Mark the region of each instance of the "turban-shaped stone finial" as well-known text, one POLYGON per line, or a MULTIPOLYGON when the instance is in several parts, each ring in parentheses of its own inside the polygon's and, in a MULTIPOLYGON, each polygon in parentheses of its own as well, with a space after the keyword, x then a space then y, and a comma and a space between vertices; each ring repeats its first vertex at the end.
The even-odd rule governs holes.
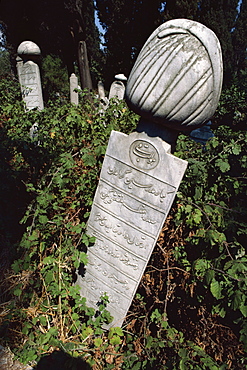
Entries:
POLYGON ((198 22, 185 19, 176 19, 164 23, 156 29, 143 46, 128 79, 126 89, 126 100, 131 109, 148 121, 152 121, 179 131, 190 130, 210 119, 214 113, 218 104, 222 85, 222 57, 220 44, 214 32, 198 22))

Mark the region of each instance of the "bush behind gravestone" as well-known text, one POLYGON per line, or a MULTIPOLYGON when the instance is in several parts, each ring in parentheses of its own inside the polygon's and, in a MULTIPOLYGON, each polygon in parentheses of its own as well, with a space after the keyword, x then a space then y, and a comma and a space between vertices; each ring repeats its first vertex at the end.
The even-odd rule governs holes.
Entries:
POLYGON ((225 127, 219 127, 215 132, 215 138, 208 143, 205 150, 185 136, 180 134, 176 155, 189 161, 189 166, 179 191, 177 199, 160 239, 158 248, 162 249, 162 258, 155 258, 155 252, 150 265, 146 272, 123 328, 113 328, 108 332, 101 329, 102 323, 110 319, 105 307, 108 297, 103 297, 97 318, 93 320, 93 310, 87 307, 73 283, 75 271, 81 262, 86 263, 86 248, 94 241, 85 234, 86 222, 90 209, 109 135, 112 129, 128 133, 135 128, 138 117, 127 109, 124 102, 113 102, 103 117, 95 109, 97 103, 87 102, 82 91, 81 97, 83 104, 77 107, 67 104, 61 105, 54 102, 42 111, 24 112, 22 102, 10 85, 2 83, 1 108, 1 149, 6 153, 1 162, 1 172, 10 171, 17 187, 25 183, 25 191, 29 196, 25 214, 21 221, 25 231, 16 246, 16 253, 12 266, 1 285, 1 329, 4 345, 10 345, 22 362, 37 361, 42 354, 54 351, 59 348, 75 357, 80 356, 96 369, 153 369, 219 369, 228 368, 243 369, 244 363, 243 343, 246 345, 246 252, 244 245, 246 234, 246 211, 244 204, 246 193, 246 132, 235 132, 225 127), (204 312, 205 324, 214 323, 215 347, 209 346, 199 329, 193 321, 194 335, 185 322, 180 323, 174 319, 171 309, 177 305, 188 311, 193 307, 204 312), (216 339, 221 327, 218 320, 222 320, 223 326, 239 331, 239 340, 235 339, 235 359, 229 347, 221 348, 216 339), (33 142, 29 136, 29 130, 34 122, 39 122, 39 135, 33 142))

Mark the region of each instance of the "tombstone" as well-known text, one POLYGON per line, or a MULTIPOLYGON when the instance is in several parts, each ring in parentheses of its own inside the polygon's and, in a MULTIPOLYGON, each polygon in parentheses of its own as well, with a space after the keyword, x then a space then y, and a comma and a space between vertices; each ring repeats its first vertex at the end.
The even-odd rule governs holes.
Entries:
POLYGON ((170 154, 170 145, 164 142, 159 138, 150 138, 145 134, 133 133, 129 135, 113 131, 110 138, 102 169, 99 183, 88 223, 87 234, 97 237, 94 246, 88 249, 88 263, 86 267, 86 273, 83 278, 79 275, 77 283, 79 283, 81 295, 87 298, 87 305, 96 308, 100 297, 105 291, 109 297, 110 302, 107 308, 114 318, 112 326, 121 326, 143 274, 166 218, 185 170, 187 162, 170 154))
POLYGON ((126 94, 128 105, 142 116, 136 132, 126 135, 120 132, 112 131, 102 168, 99 183, 96 191, 87 229, 88 234, 95 237, 95 244, 87 249, 88 263, 78 276, 81 295, 87 299, 87 305, 97 310, 102 295, 106 293, 110 299, 106 307, 113 317, 113 321, 108 327, 122 325, 166 218, 188 163, 171 154, 171 146, 166 141, 173 143, 179 131, 186 131, 201 125, 205 120, 209 120, 213 112, 212 106, 216 108, 220 93, 222 80, 222 63, 220 45, 214 33, 203 25, 189 20, 180 19, 167 22, 160 26, 149 38, 138 56, 127 83, 126 94))
POLYGON ((109 95, 109 99, 114 98, 116 98, 120 100, 123 100, 125 92, 125 87, 124 82, 128 80, 127 79, 123 74, 118 74, 114 76, 116 80, 111 84, 109 95))
POLYGON ((127 103, 131 109, 143 117, 136 130, 143 131, 150 135, 160 135, 165 140, 166 131, 172 137, 167 141, 173 145, 179 131, 189 132, 198 127, 211 118, 217 107, 221 91, 223 70, 221 49, 220 44, 215 34, 205 26, 197 22, 185 19, 176 19, 164 23, 154 31, 144 45, 129 76, 125 94, 127 103))
POLYGON ((102 81, 99 81, 98 84, 98 95, 99 97, 101 110, 99 110, 103 113, 104 110, 106 110, 109 104, 109 100, 108 99, 105 95, 105 93, 104 86, 102 81))
POLYGON ((72 104, 78 105, 79 101, 78 92, 75 91, 75 89, 78 89, 78 79, 77 77, 73 72, 70 77, 70 100, 72 104))
POLYGON ((17 67, 19 82, 21 86, 22 96, 26 106, 26 109, 29 110, 36 108, 40 110, 44 108, 43 100, 41 83, 39 67, 36 62, 41 53, 39 47, 34 43, 30 41, 23 41, 19 46, 17 50, 18 55, 17 60, 17 67))

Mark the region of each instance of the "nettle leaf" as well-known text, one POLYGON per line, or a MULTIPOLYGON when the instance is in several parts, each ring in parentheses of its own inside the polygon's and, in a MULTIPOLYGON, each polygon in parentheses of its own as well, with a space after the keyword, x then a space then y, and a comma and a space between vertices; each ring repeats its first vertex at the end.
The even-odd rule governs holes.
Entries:
POLYGON ((84 252, 80 252, 79 258, 80 262, 84 264, 85 266, 88 262, 87 254, 84 252))
POLYGON ((235 155, 239 155, 241 152, 241 146, 239 145, 235 145, 232 149, 232 153, 235 155))
POLYGON ((221 243, 226 240, 226 238, 224 234, 225 233, 222 233, 216 230, 212 230, 212 229, 207 231, 207 236, 212 246, 216 244, 221 243))
POLYGON ((215 137, 214 137, 210 140, 210 143, 214 149, 215 148, 219 145, 219 142, 217 138, 215 137))
POLYGON ((210 290, 212 294, 216 299, 220 299, 222 298, 221 291, 221 286, 219 282, 214 278, 213 278, 210 285, 210 290))
POLYGON ((206 271, 210 268, 210 262, 208 260, 204 259, 200 259, 196 260, 194 264, 194 268, 196 272, 197 275, 204 275, 206 271))
POLYGON ((215 162, 215 165, 218 166, 223 173, 228 171, 230 170, 230 166, 228 161, 226 159, 224 160, 219 158, 219 160, 218 158, 215 162))
POLYGON ((41 224, 45 224, 49 221, 48 220, 47 216, 41 215, 39 217, 39 221, 41 224))
POLYGON ((247 317, 247 304, 246 306, 245 302, 241 302, 240 307, 239 308, 241 312, 244 317, 247 317))
POLYGON ((234 295, 233 302, 232 300, 231 307, 234 309, 232 310, 236 310, 240 307, 242 300, 242 295, 241 291, 237 290, 234 295))
POLYGON ((195 194, 194 196, 195 200, 200 200, 202 197, 202 190, 203 192, 202 187, 197 186, 195 189, 195 194))
POLYGON ((193 213, 193 219, 194 223, 198 225, 199 224, 200 224, 202 217, 202 213, 199 209, 195 209, 195 211, 193 213))
POLYGON ((101 346, 103 342, 102 338, 98 338, 100 337, 94 339, 94 343, 95 347, 100 347, 101 346))
POLYGON ((185 210, 186 213, 190 214, 191 213, 193 208, 192 207, 191 205, 186 205, 185 210))
POLYGON ((96 160, 93 154, 89 153, 87 153, 83 155, 82 158, 83 161, 86 167, 87 166, 94 167, 96 164, 96 160))
POLYGON ((41 325, 46 326, 47 324, 47 320, 45 316, 40 316, 39 319, 41 325))
POLYGON ((22 293, 22 289, 20 288, 16 288, 13 292, 14 295, 18 297, 20 297, 22 293))
POLYGON ((205 282, 208 286, 212 281, 215 276, 215 271, 210 269, 211 270, 207 270, 204 277, 205 281, 205 282))
POLYGON ((215 314, 216 314, 222 317, 223 318, 225 317, 226 313, 225 309, 219 304, 217 305, 212 307, 212 313, 215 314))
POLYGON ((49 284, 54 280, 54 276, 52 271, 48 271, 45 276, 45 281, 48 285, 49 284))
POLYGON ((105 145, 103 146, 99 145, 101 146, 97 146, 95 149, 95 154, 98 156, 104 155, 106 150, 106 146, 105 145))
POLYGON ((110 339, 110 343, 113 345, 119 345, 121 342, 121 338, 119 336, 115 335, 110 339))
POLYGON ((124 336, 124 334, 121 328, 119 327, 115 327, 115 333, 119 336, 124 336))
POLYGON ((51 256, 48 256, 43 259, 43 264, 52 264, 57 260, 51 256))

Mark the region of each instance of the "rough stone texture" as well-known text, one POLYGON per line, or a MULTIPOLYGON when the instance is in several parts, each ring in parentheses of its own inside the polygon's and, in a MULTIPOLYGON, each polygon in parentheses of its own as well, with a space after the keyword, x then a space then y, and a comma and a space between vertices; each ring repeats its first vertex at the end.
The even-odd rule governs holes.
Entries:
POLYGON ((88 249, 88 261, 85 276, 78 276, 77 282, 80 286, 81 295, 87 298, 88 306, 96 308, 101 295, 106 292, 110 300, 107 308, 115 319, 110 326, 121 326, 135 293, 172 203, 188 162, 186 162, 170 154, 170 145, 158 138, 150 138, 145 134, 136 132, 129 135, 112 131, 102 169, 99 183, 94 200, 88 224, 88 234, 96 237, 95 245, 88 249))
POLYGON ((23 99, 26 104, 26 110, 30 110, 37 107, 40 111, 44 108, 41 83, 39 68, 37 64, 30 60, 24 62, 18 57, 17 63, 17 67, 19 80, 21 87, 22 95, 23 99))
POLYGON ((99 98, 104 100, 105 98, 105 93, 104 86, 102 81, 99 81, 98 84, 98 92, 99 98))
POLYGON ((102 81, 99 81, 98 84, 98 92, 100 103, 100 113, 104 113, 104 112, 107 108, 109 104, 109 100, 108 99, 105 95, 105 93, 104 86, 102 81))
POLYGON ((14 359, 14 354, 8 349, 1 346, 0 347, 0 370, 32 370, 34 369, 30 366, 21 364, 19 361, 15 360, 14 359))
POLYGON ((220 97, 222 82, 222 60, 220 44, 215 34, 205 26, 197 22, 185 19, 176 19, 164 23, 154 31, 142 48, 128 79, 125 95, 127 102, 132 110, 139 114, 146 120, 178 130, 191 130, 209 120, 215 111, 220 97))
POLYGON ((77 77, 73 72, 70 77, 70 100, 72 104, 78 105, 79 101, 78 94, 79 93, 73 90, 78 89, 78 79, 77 77))
POLYGON ((109 95, 109 99, 114 98, 114 97, 120 99, 118 100, 123 100, 125 92, 125 86, 123 82, 121 81, 114 81, 111 85, 109 95))

